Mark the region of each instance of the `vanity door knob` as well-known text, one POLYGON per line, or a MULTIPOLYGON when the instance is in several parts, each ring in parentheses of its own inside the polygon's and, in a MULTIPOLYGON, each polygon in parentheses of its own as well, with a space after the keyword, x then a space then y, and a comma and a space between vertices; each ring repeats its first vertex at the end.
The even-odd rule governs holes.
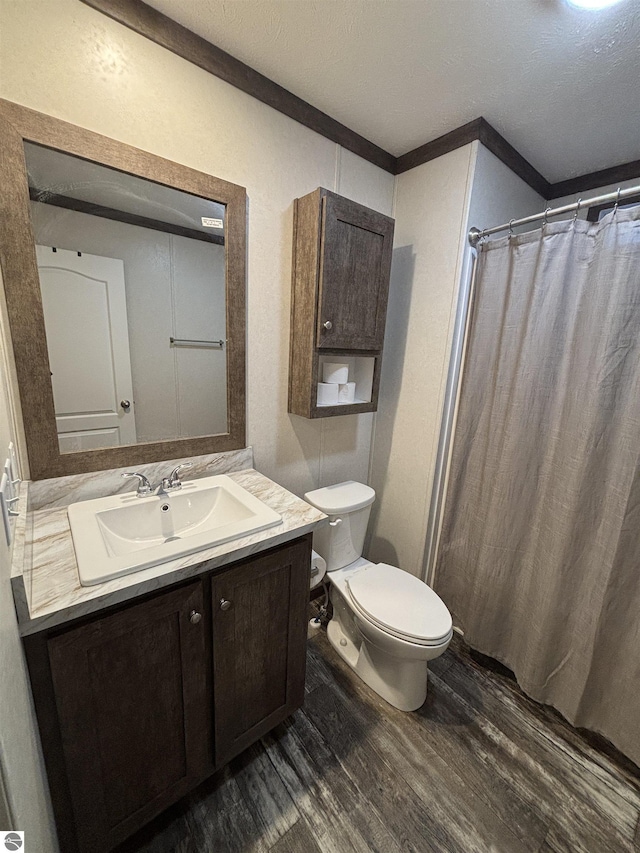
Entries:
POLYGON ((192 610, 189 617, 191 623, 193 624, 197 624, 201 621, 202 617, 201 613, 195 610, 192 610))
POLYGON ((224 611, 226 611, 230 609, 232 605, 230 601, 223 598, 223 599, 220 600, 220 609, 224 611))
POLYGON ((323 323, 323 327, 328 331, 332 329, 333 325, 331 321, 328 320, 323 323))
POLYGON ((124 399, 120 401, 120 404, 123 410, 127 411, 129 410, 131 406, 131 402, 128 400, 124 399))

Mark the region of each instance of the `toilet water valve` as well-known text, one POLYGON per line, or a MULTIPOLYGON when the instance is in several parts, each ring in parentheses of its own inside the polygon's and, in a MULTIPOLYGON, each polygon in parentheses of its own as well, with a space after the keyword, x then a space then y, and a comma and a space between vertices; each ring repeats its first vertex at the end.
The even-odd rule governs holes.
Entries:
POLYGON ((342 524, 342 520, 341 518, 337 518, 334 520, 329 522, 329 526, 334 527, 336 527, 342 524))

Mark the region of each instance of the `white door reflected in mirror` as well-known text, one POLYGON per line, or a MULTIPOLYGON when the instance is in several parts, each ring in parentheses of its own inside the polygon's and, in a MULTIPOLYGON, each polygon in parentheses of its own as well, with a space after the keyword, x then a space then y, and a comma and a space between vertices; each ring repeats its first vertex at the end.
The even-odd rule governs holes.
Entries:
POLYGON ((225 204, 41 146, 25 143, 32 227, 36 242, 59 447, 62 454, 119 446, 216 435, 228 432, 225 204))
POLYGON ((60 450, 66 452, 137 443, 134 406, 122 407, 120 400, 131 401, 133 396, 125 291, 124 265, 122 260, 38 246, 36 248, 60 450))

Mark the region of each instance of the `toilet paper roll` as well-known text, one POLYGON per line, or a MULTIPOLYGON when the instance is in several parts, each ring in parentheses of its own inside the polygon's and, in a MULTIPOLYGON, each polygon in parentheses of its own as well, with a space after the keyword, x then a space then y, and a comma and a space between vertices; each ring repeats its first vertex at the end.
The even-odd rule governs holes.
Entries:
POLYGON ((326 561, 316 552, 312 550, 311 561, 311 573, 310 588, 313 589, 321 583, 326 572, 326 561))
POLYGON ((343 384, 348 382, 348 364, 338 363, 323 363, 323 379, 324 383, 332 383, 343 384))
POLYGON ((318 383, 317 398, 317 405, 334 405, 338 403, 339 385, 336 383, 318 383))
POLYGON ((339 385, 338 400, 339 403, 353 403, 355 399, 356 382, 348 382, 339 385))

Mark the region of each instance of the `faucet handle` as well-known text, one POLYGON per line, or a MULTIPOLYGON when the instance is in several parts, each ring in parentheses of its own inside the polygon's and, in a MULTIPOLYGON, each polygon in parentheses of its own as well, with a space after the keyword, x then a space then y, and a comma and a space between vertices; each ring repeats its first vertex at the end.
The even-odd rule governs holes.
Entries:
POLYGON ((152 493, 153 487, 145 475, 135 472, 125 472, 120 475, 124 478, 138 478, 138 482, 137 493, 138 497, 146 496, 152 493))
POLYGON ((176 466, 171 473, 168 479, 169 484, 175 487, 181 485, 181 479, 179 476, 179 472, 184 469, 192 468, 192 463, 183 463, 176 466))

